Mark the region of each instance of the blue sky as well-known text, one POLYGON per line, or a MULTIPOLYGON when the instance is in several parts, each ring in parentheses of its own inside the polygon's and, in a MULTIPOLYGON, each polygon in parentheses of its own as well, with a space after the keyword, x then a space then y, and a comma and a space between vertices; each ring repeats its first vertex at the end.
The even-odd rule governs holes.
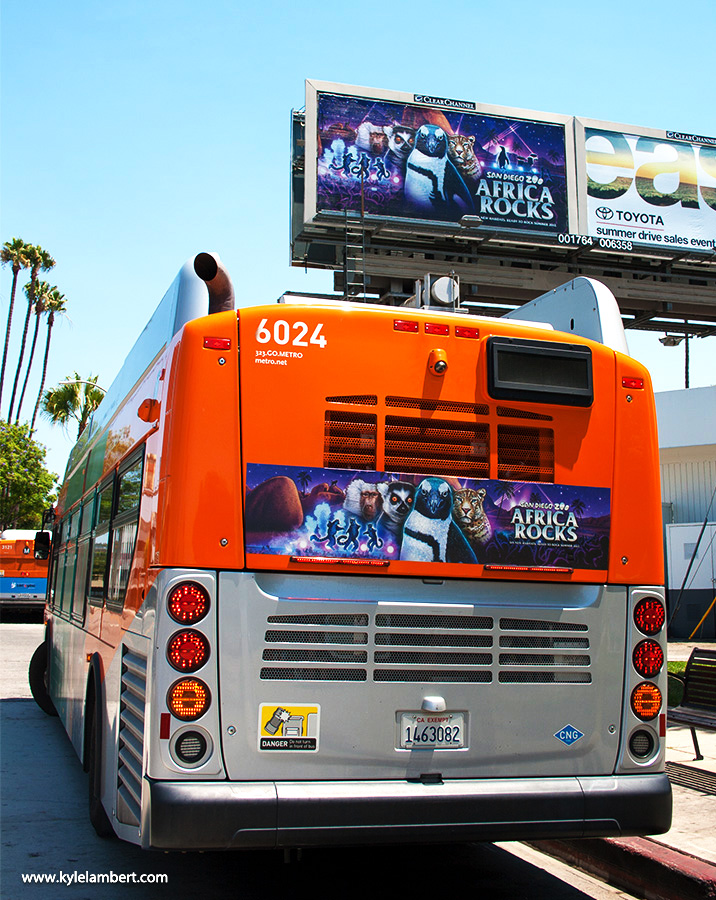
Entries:
MULTIPOLYGON (((218 251, 232 274, 240 305, 274 301, 283 291, 331 291, 331 273, 307 273, 289 267, 289 110, 303 106, 305 78, 408 91, 707 135, 716 134, 713 98, 716 3, 710 0, 595 3, 459 0, 444 4, 423 1, 263 3, 114 0, 4 0, 2 11, 2 174, 1 241, 17 236, 50 250, 58 264, 46 278, 68 297, 68 316, 55 327, 48 377, 51 386, 75 370, 108 387, 146 321, 185 260, 204 248, 218 251)), ((658 391, 683 387, 683 349, 663 349, 657 335, 629 332, 631 351, 651 368, 658 391)), ((691 341, 691 385, 715 383, 714 338, 691 341)), ((72 439, 43 423, 37 435, 48 448, 49 467, 61 474, 72 439)), ((4 333, 12 276, 6 267, 0 277, 0 324, 4 333)), ((21 315, 17 315, 13 336, 19 336, 21 315)))

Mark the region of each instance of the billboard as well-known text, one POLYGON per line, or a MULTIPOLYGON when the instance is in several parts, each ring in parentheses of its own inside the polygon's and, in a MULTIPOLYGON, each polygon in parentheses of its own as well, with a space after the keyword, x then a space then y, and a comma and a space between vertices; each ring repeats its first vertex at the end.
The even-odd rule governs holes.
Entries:
POLYGON ((711 251, 716 248, 716 139, 577 119, 576 126, 579 232, 585 235, 620 242, 627 251, 637 244, 678 252, 711 251))
POLYGON ((527 232, 551 236, 575 230, 576 212, 572 198, 576 196, 572 178, 573 140, 570 118, 416 94, 406 94, 307 81, 305 222, 312 222, 317 214, 351 212, 359 215, 433 223, 458 223, 466 216, 478 216, 484 229, 517 233, 527 232))
POLYGON ((360 560, 386 564, 397 561, 501 565, 570 567, 584 569, 606 569, 609 563, 610 489, 535 482, 516 482, 410 474, 247 463, 245 510, 246 546, 247 553, 342 560, 360 560), (287 518, 288 509, 300 511, 287 518))

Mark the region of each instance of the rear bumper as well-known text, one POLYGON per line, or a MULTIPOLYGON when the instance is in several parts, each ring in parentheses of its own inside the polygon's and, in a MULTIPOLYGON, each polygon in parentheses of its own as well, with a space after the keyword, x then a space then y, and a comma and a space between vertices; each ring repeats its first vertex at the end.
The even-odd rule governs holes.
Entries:
POLYGON ((395 781, 290 782, 173 782, 146 780, 148 802, 143 805, 142 842, 145 847, 164 849, 223 849, 247 847, 294 847, 388 843, 486 841, 615 836, 664 833, 671 824, 671 788, 666 774, 611 777, 455 780, 436 785, 395 781))

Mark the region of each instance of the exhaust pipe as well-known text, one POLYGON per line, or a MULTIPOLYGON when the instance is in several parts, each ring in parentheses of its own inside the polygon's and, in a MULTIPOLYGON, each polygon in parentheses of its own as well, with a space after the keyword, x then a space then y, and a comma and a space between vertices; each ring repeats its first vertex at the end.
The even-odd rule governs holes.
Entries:
POLYGON ((197 275, 206 283, 209 293, 209 314, 234 310, 235 306, 235 299, 233 285, 230 277, 217 254, 206 252, 201 252, 194 258, 194 269, 197 275))

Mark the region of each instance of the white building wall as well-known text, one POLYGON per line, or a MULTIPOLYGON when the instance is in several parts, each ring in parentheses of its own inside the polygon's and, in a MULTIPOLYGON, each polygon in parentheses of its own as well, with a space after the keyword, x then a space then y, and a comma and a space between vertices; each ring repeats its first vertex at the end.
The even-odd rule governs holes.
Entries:
MULTIPOLYGON (((678 523, 704 522, 716 483, 716 444, 708 447, 668 449, 660 451, 662 502, 672 504, 673 522, 678 523)), ((716 508, 712 505, 710 518, 716 521, 716 508)))
MULTIPOLYGON (((660 454, 662 503, 671 503, 674 523, 702 523, 707 514, 716 484, 716 386, 702 388, 656 393, 656 403, 660 454)), ((716 499, 709 512, 709 520, 716 520, 716 499)))

